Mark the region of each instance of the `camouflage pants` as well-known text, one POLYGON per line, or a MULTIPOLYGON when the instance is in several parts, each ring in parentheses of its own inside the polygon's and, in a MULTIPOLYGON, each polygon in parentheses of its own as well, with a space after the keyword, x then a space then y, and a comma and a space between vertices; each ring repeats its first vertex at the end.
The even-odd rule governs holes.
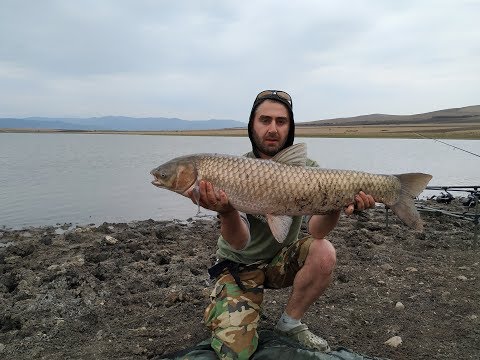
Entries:
POLYGON ((256 350, 258 343, 258 337, 257 328, 260 316, 260 310, 263 299, 263 288, 281 288, 291 286, 298 271, 303 265, 307 256, 309 248, 313 240, 310 236, 297 241, 288 247, 283 248, 270 262, 256 269, 240 271, 239 277, 246 290, 241 290, 230 273, 226 272, 219 277, 211 294, 211 302, 205 311, 204 321, 207 327, 211 329, 212 333, 211 345, 220 359, 248 359, 256 350))

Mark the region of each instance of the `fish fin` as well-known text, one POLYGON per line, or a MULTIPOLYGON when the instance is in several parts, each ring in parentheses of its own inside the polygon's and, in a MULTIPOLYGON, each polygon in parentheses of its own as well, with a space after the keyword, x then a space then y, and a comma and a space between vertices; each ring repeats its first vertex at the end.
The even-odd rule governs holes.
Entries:
POLYGON ((270 160, 275 161, 287 165, 300 166, 306 166, 307 154, 307 149, 305 143, 299 143, 288 147, 277 154, 270 160))
POLYGON ((201 213, 199 199, 200 201, 199 183, 198 178, 193 188, 193 190, 192 192, 195 200, 198 207, 197 211, 196 216, 201 213))
POLYGON ((424 190, 428 183, 432 178, 432 176, 428 174, 418 173, 409 173, 405 174, 394 175, 399 179, 401 185, 400 196, 398 201, 394 204, 387 204, 392 210, 405 224, 414 229, 419 231, 423 231, 423 223, 415 206, 414 199, 424 190))
POLYGON ((288 234, 293 220, 291 216, 281 215, 277 216, 275 215, 267 214, 266 217, 271 231, 276 240, 280 243, 283 243, 286 238, 288 234))

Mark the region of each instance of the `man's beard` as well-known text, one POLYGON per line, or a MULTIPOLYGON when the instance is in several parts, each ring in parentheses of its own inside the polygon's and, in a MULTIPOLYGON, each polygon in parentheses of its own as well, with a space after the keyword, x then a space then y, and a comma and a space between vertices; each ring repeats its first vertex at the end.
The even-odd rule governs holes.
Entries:
MULTIPOLYGON (((262 140, 254 131, 253 133, 253 140, 256 147, 258 151, 268 156, 272 157, 276 155, 279 151, 283 149, 287 140, 287 138, 284 139, 284 141, 274 146, 268 146, 264 145, 262 140)), ((277 140, 278 140, 278 137, 273 138, 277 140)))

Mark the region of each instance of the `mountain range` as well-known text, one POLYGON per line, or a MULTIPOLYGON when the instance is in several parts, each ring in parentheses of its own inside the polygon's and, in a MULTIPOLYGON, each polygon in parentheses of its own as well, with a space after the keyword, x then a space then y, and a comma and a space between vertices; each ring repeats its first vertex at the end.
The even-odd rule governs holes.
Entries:
POLYGON ((246 127, 246 123, 233 120, 200 120, 192 121, 175 118, 139 118, 119 116, 107 116, 103 117, 83 118, 57 118, 39 117, 17 118, 0 118, 0 128, 19 129, 45 129, 68 130, 105 130, 128 131, 150 131, 203 130, 246 127))
MULTIPOLYGON (((57 118, 39 117, 17 118, 0 118, 0 129, 44 129, 67 130, 102 130, 125 131, 173 131, 196 130, 210 130, 238 128, 246 128, 247 123, 233 120, 197 120, 193 121, 174 118, 139 118, 119 116, 106 116, 104 117, 80 118, 57 118)), ((420 114, 406 115, 373 114, 351 117, 320 120, 305 122, 298 122, 296 126, 331 126, 380 125, 423 124, 443 124, 447 123, 480 124, 480 105, 434 111, 420 114)))

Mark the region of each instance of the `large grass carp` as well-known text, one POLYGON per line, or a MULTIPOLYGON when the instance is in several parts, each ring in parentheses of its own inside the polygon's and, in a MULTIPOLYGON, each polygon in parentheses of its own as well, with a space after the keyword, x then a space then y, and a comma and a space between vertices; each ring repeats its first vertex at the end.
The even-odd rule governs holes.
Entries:
POLYGON ((189 189, 198 189, 199 180, 211 182, 215 188, 224 190, 234 208, 245 213, 265 215, 273 235, 281 243, 287 235, 292 221, 291 216, 322 214, 341 209, 354 202, 354 196, 362 191, 373 196, 375 201, 386 205, 408 226, 417 230, 423 230, 423 223, 413 201, 426 187, 433 176, 421 173, 411 173, 395 175, 383 175, 357 171, 329 169, 305 166, 307 156, 305 144, 301 143, 285 149, 269 160, 251 158, 220 154, 196 154, 175 158, 152 170, 151 174, 155 177, 151 184, 186 196, 189 189))

